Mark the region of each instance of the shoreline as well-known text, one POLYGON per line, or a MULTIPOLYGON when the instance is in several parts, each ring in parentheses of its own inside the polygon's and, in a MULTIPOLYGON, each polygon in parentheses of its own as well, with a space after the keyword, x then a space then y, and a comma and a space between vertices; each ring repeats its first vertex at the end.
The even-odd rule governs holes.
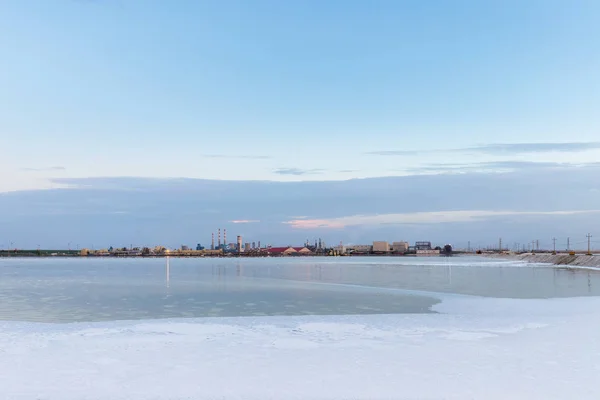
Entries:
POLYGON ((503 254, 484 254, 485 257, 492 258, 498 258, 510 260, 517 260, 532 264, 548 264, 552 265, 578 269, 600 269, 600 256, 596 255, 577 254, 573 255, 566 253, 559 253, 555 254, 547 253, 523 253, 521 254, 509 253, 503 254))
MULTIPOLYGON (((128 258, 153 259, 154 258, 247 258, 317 258, 356 257, 397 257, 401 258, 406 257, 419 257, 415 254, 354 254, 335 255, 329 254, 288 255, 266 254, 259 255, 253 254, 240 254, 236 253, 228 254, 179 254, 175 253, 165 254, 139 255, 82 255, 78 253, 62 253, 54 254, 46 253, 38 254, 26 251, 16 253, 12 252, 0 251, 0 259, 5 258, 87 258, 91 259, 128 258)), ((452 254, 441 254, 422 256, 420 257, 434 258, 445 257, 443 258, 465 255, 460 253, 454 253, 452 254)))

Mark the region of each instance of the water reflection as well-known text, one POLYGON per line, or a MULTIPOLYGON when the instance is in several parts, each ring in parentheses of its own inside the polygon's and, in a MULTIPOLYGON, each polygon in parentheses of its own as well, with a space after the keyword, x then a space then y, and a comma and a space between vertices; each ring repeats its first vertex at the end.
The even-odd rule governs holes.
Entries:
POLYGON ((167 255, 166 260, 166 285, 168 289, 170 286, 170 259, 167 255))
POLYGON ((388 313, 427 312, 437 300, 429 296, 414 296, 387 288, 469 294, 494 297, 537 298, 600 295, 600 271, 533 266, 527 267, 510 264, 491 264, 481 259, 458 258, 445 260, 433 259, 374 258, 327 261, 322 259, 186 259, 54 260, 0 259, 0 319, 52 321, 80 321, 105 319, 160 318, 206 316, 388 313))

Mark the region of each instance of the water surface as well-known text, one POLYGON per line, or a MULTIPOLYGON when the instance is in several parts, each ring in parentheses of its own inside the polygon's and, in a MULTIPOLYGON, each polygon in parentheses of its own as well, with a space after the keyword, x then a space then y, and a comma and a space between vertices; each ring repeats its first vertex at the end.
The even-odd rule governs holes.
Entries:
POLYGON ((167 259, 0 259, 0 319, 47 322, 65 322, 153 318, 327 314, 430 313, 430 307, 438 301, 433 294, 417 292, 452 293, 493 297, 538 298, 600 295, 600 272, 585 270, 568 270, 544 266, 529 266, 518 262, 490 260, 479 257, 423 258, 376 257, 340 258, 200 259, 170 259, 167 266, 167 259))

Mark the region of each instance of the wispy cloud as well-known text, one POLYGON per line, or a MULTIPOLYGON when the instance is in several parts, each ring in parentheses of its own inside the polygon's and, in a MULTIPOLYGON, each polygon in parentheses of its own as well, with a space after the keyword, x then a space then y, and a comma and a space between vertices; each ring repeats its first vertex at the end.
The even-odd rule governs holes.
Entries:
POLYGON ((301 175, 320 174, 325 171, 322 169, 311 169, 289 168, 278 168, 273 171, 274 173, 282 175, 295 175, 299 176, 301 175))
POLYGON ((465 149, 463 150, 474 151, 491 154, 509 154, 532 153, 559 152, 567 153, 570 152, 579 152, 596 149, 600 149, 600 142, 570 142, 568 143, 523 143, 501 144, 492 144, 465 149))
POLYGON ((565 143, 501 143, 481 145, 472 147, 449 149, 413 150, 389 150, 373 151, 365 153, 369 155, 390 156, 411 156, 428 153, 480 153, 492 155, 508 155, 534 153, 548 153, 555 152, 566 153, 581 152, 591 150, 600 149, 600 142, 569 142, 565 143))
POLYGON ((254 223, 258 223, 261 221, 257 220, 231 220, 233 221, 228 221, 235 224, 241 224, 254 223))
POLYGON ((552 216, 569 215, 593 213, 599 213, 600 210, 578 210, 556 211, 496 211, 474 210, 465 210, 463 211, 443 211, 366 215, 358 215, 325 219, 297 219, 284 222, 286 224, 298 229, 311 229, 320 228, 341 229, 353 226, 365 226, 399 224, 433 224, 463 222, 474 222, 496 217, 515 216, 552 216))
POLYGON ((364 153, 365 154, 369 155, 390 156, 410 156, 424 153, 428 153, 440 151, 441 150, 421 150, 423 151, 417 150, 384 150, 380 151, 372 151, 364 153))
POLYGON ((62 171, 66 170, 66 168, 62 166, 50 166, 52 167, 32 168, 21 168, 21 171, 28 172, 38 172, 57 171, 62 171))
POLYGON ((271 157, 270 156, 262 155, 238 155, 216 154, 204 154, 200 156, 204 158, 223 159, 247 159, 262 160, 271 159, 271 157))
POLYGON ((402 171, 413 173, 464 173, 487 172, 510 172, 528 170, 563 169, 571 169, 576 168, 600 166, 600 163, 585 163, 579 164, 569 163, 547 162, 511 161, 497 161, 495 162, 485 162, 469 164, 441 163, 436 163, 418 167, 410 168, 402 171))

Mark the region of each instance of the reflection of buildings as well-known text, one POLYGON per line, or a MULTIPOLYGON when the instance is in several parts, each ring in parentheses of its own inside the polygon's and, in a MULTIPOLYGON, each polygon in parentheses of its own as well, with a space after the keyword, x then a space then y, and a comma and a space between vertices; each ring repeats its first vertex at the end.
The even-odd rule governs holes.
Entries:
POLYGON ((170 285, 170 262, 168 255, 166 258, 166 279, 167 289, 170 285))

